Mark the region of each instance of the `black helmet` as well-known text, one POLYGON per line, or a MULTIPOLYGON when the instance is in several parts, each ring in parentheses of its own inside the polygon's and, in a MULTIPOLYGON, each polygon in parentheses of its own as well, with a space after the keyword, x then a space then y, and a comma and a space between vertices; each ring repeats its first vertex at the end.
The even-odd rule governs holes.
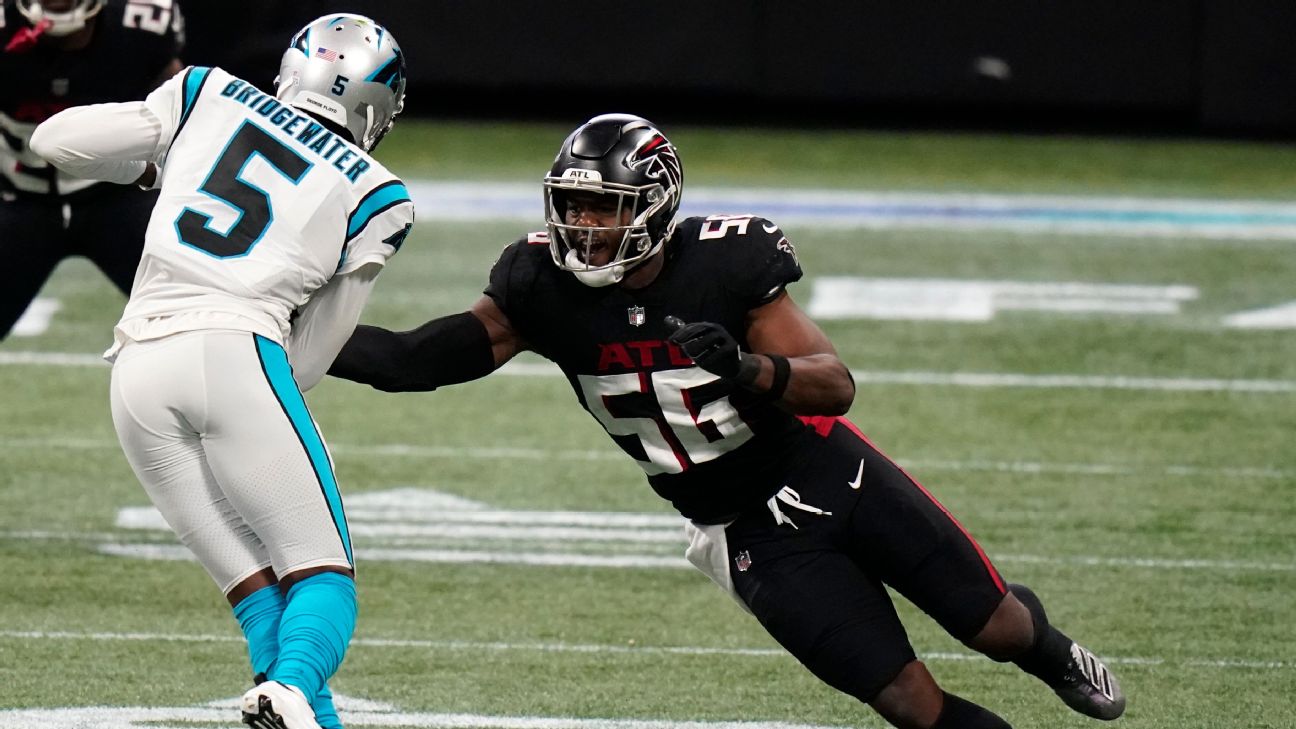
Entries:
POLYGON ((595 117, 577 128, 564 142, 543 185, 552 259, 559 268, 573 272, 582 282, 592 286, 603 286, 619 282, 627 270, 657 253, 673 232, 682 193, 682 167, 674 145, 650 122, 640 117, 622 114, 608 114, 595 117), (629 210, 629 224, 600 229, 568 225, 565 221, 566 202, 564 196, 573 192, 616 195, 619 211, 629 210), (608 263, 597 267, 588 265, 576 252, 577 241, 595 229, 621 231, 619 247, 608 263))

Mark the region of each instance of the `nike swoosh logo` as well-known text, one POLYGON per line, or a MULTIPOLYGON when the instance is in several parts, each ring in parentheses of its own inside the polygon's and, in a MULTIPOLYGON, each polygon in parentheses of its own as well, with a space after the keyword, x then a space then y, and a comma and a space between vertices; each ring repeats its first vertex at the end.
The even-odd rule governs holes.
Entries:
POLYGON ((768 233, 773 233, 779 230, 778 225, 771 223, 766 223, 761 226, 768 233))
POLYGON ((854 480, 848 482, 848 486, 852 489, 857 490, 860 488, 862 480, 862 475, 864 464, 864 459, 861 458, 858 471, 854 480))

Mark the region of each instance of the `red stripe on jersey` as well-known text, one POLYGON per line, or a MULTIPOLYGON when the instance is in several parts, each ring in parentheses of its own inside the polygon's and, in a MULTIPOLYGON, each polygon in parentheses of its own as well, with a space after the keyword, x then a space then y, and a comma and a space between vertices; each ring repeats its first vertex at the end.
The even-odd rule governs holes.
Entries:
POLYGON ((916 487, 951 520, 959 530, 971 543, 1001 594, 1006 593, 1007 589, 1002 578, 982 548, 965 527, 918 481, 887 456, 860 431, 856 425, 844 417, 810 416, 799 416, 802 421, 813 428, 822 437, 826 437, 834 425, 841 424, 879 453, 906 476, 911 483, 916 487))

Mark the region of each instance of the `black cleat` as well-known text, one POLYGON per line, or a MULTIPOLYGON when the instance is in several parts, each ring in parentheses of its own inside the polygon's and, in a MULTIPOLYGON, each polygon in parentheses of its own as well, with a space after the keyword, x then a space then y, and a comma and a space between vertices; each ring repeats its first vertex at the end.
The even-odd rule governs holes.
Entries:
POLYGON ((1071 656, 1066 673, 1061 682, 1051 686, 1057 694, 1071 709, 1087 716, 1102 720, 1113 720, 1123 715, 1126 700, 1114 676, 1096 656, 1077 643, 1072 642, 1070 650, 1071 656))

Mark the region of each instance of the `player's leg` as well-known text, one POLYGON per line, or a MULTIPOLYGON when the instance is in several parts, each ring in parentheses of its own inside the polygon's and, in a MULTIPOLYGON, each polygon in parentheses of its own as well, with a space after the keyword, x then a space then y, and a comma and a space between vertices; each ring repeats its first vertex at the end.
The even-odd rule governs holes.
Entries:
POLYGON ((192 551, 228 599, 246 639, 254 673, 266 671, 278 657, 278 625, 283 605, 266 550, 226 497, 208 463, 202 440, 209 400, 204 387, 204 333, 188 333, 144 343, 133 343, 123 348, 113 368, 110 389, 113 421, 126 455, 147 494, 184 545, 192 551))
POLYGON ((1029 588, 1018 584, 1010 584, 1005 603, 1016 602, 1021 608, 1013 608, 1014 612, 1027 612, 1032 625, 1032 642, 1026 650, 1007 657, 1025 671, 1045 682, 1073 710, 1097 719, 1112 720, 1122 716, 1125 706, 1125 697, 1115 677, 1101 660, 1052 625, 1040 600, 1029 588))
POLYGON ((208 384, 226 417, 209 419, 204 445, 214 472, 228 498, 266 546, 285 599, 277 635, 280 653, 267 672, 268 681, 247 692, 244 709, 256 722, 258 713, 274 713, 287 718, 303 710, 306 696, 318 702, 327 680, 341 664, 356 622, 356 597, 349 532, 328 453, 293 379, 285 353, 279 345, 253 334, 231 334, 220 338, 212 336, 211 358, 226 360, 222 366, 209 368, 208 384))
POLYGON ((129 296, 144 244, 146 229, 159 193, 141 191, 132 186, 101 185, 105 190, 96 190, 96 195, 72 204, 68 230, 71 250, 85 256, 95 264, 123 294, 129 296))
POLYGON ((2 277, 0 281, 0 340, 5 339, 47 280, 57 265, 67 255, 59 205, 53 202, 23 196, 11 200, 0 197, 0 260, 4 261, 2 277))
MULTIPOLYGON (((774 523, 773 515, 748 512, 726 530, 734 588, 769 633, 823 682, 870 705, 892 725, 906 729, 1005 729, 1009 726, 990 712, 943 692, 915 654, 882 582, 834 545, 843 538, 842 525, 848 520, 855 493, 828 495, 806 483, 800 490, 803 501, 832 513, 807 516, 791 512, 798 527, 774 523)), ((816 474, 832 464, 820 454, 809 463, 816 474)), ((849 476, 840 483, 844 492, 849 476)))
POLYGON ((865 440, 869 452, 864 457, 863 481, 873 486, 862 495, 855 531, 861 538, 862 551, 881 571, 883 580, 940 623, 952 636, 997 661, 1014 661, 1049 684, 1072 709, 1096 718, 1113 719, 1121 714, 1125 703, 1114 678, 1103 664, 1049 624, 1040 602, 1023 586, 1007 585, 972 535, 928 492, 865 440))

